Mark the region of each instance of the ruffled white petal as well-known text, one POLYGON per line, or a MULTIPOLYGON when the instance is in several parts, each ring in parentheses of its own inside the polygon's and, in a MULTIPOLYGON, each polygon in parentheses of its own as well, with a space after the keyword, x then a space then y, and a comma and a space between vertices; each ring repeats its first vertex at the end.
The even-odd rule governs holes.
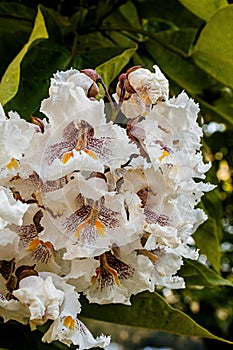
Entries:
POLYGON ((27 211, 28 205, 15 200, 13 196, 11 191, 7 188, 0 186, 0 229, 2 229, 8 225, 6 224, 12 224, 21 225, 23 221, 22 220, 23 217, 26 211, 27 211))

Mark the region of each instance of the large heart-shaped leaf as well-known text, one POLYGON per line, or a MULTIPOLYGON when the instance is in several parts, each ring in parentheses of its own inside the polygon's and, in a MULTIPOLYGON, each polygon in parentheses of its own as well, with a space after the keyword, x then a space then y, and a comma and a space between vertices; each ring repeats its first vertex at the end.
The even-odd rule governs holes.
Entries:
POLYGON ((228 5, 228 2, 225 0, 198 0, 179 0, 179 2, 183 4, 186 8, 201 18, 207 21, 216 11, 223 7, 228 5))
POLYGON ((228 85, 233 89, 233 47, 232 43, 233 23, 233 5, 229 5, 216 12, 210 19, 202 31, 194 49, 192 56, 196 64, 216 79, 226 85, 228 85))

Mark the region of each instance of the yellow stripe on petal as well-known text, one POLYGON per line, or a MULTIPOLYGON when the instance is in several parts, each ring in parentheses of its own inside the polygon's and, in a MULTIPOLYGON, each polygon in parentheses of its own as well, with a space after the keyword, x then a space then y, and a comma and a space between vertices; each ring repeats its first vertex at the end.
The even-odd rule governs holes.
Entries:
POLYGON ((110 265, 106 264, 105 267, 107 271, 111 274, 117 286, 120 286, 120 280, 119 282, 117 271, 109 266, 110 265))
POLYGON ((169 156, 169 152, 168 152, 164 150, 163 149, 162 155, 159 159, 161 162, 162 160, 162 159, 168 156, 169 156))
POLYGON ((70 159, 71 158, 73 157, 73 152, 72 151, 70 152, 63 153, 65 154, 62 156, 62 160, 63 164, 66 164, 70 159))
POLYGON ((75 321, 72 316, 68 315, 70 316, 66 316, 63 321, 64 326, 68 328, 73 331, 75 326, 75 321))
POLYGON ((18 169, 19 165, 17 160, 14 158, 12 158, 10 162, 6 165, 6 168, 9 170, 18 169))
POLYGON ((145 249, 144 249, 140 251, 144 254, 143 255, 147 256, 150 260, 154 262, 158 262, 159 259, 158 256, 153 253, 152 252, 145 249))
POLYGON ((52 244, 53 243, 51 243, 48 241, 42 244, 49 250, 49 251, 51 255, 52 260, 56 259, 55 258, 54 253, 54 248, 52 244))
POLYGON ((102 265, 102 269, 103 268, 111 274, 117 286, 120 286, 120 282, 118 278, 118 274, 116 270, 110 267, 107 261, 107 258, 105 254, 102 254, 100 257, 100 264, 102 265))
POLYGON ((89 225, 90 221, 89 219, 79 225, 75 233, 75 235, 77 238, 81 238, 80 237, 81 232, 85 226, 89 225))
MULTIPOLYGON (((97 206, 96 202, 94 202, 93 207, 89 216, 85 221, 78 225, 77 230, 76 228, 75 236, 78 238, 80 238, 81 234, 81 232, 85 227, 89 225, 91 230, 94 226, 98 234, 104 236, 105 234, 105 226, 98 218, 99 212, 99 208, 96 207, 97 206)), ((99 207, 99 201, 98 203, 98 207, 99 207)))
POLYGON ((85 148, 84 147, 84 152, 89 155, 89 156, 95 160, 99 159, 98 158, 96 154, 94 154, 96 153, 92 151, 85 148))
POLYGON ((41 240, 40 240, 36 238, 36 239, 33 240, 28 246, 27 250, 32 251, 36 249, 41 243, 41 240))
POLYGON ((99 234, 103 236, 105 235, 105 226, 98 218, 95 223, 95 226, 98 233, 99 234))
POLYGON ((101 273, 100 267, 99 266, 96 270, 96 275, 91 277, 91 282, 92 284, 96 284, 96 282, 99 277, 101 273))

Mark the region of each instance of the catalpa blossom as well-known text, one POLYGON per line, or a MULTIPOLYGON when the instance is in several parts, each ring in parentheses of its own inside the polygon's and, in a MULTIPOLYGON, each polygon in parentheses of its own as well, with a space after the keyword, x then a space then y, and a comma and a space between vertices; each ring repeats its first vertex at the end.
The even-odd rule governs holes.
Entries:
POLYGON ((43 324, 49 319, 54 320, 60 315, 59 308, 63 301, 64 297, 64 293, 61 291, 56 289, 52 281, 52 279, 49 275, 45 280, 39 276, 30 276, 21 280, 19 284, 19 288, 13 291, 13 295, 22 303, 26 305, 29 309, 30 313, 30 319, 33 323, 38 325, 43 324))
POLYGON ((42 179, 47 180, 55 180, 70 173, 75 170, 103 172, 106 166, 112 169, 118 168, 127 161, 132 153, 137 153, 137 149, 134 145, 129 143, 125 130, 116 125, 111 122, 107 123, 105 118, 103 101, 92 100, 87 97, 83 88, 72 83, 61 83, 57 88, 55 93, 46 100, 42 101, 41 110, 49 119, 51 128, 46 131, 41 139, 40 153, 42 153, 37 165, 35 169, 42 179))
POLYGON ((135 241, 134 243, 120 247, 116 245, 113 245, 111 250, 104 253, 95 258, 82 260, 73 260, 71 271, 66 277, 73 284, 80 288, 84 293, 91 302, 103 304, 110 303, 122 303, 130 306, 130 296, 145 290, 154 291, 154 284, 151 278, 154 272, 153 266, 145 256, 137 254, 136 249, 141 247, 140 241, 135 241))
POLYGON ((199 177, 203 178, 204 173, 208 171, 211 165, 208 163, 204 164, 200 151, 202 131, 196 121, 199 110, 198 105, 183 92, 177 98, 173 98, 155 106, 152 109, 145 119, 141 119, 137 118, 128 125, 128 133, 131 138, 136 141, 143 154, 148 156, 150 161, 156 168, 160 168, 166 171, 164 168, 173 167, 173 177, 179 177, 177 181, 181 181, 195 177, 199 177))
POLYGON ((64 258, 69 259, 87 257, 98 255, 108 250, 112 244, 126 244, 137 239, 138 235, 141 231, 143 222, 143 217, 139 199, 133 194, 134 200, 132 200, 132 195, 128 198, 122 194, 120 194, 115 191, 108 191, 108 185, 103 178, 93 177, 86 180, 81 174, 77 174, 75 179, 71 181, 63 188, 56 191, 44 194, 45 202, 52 210, 46 212, 44 217, 41 222, 45 229, 38 236, 45 241, 49 239, 56 249, 66 248, 66 252, 64 258))
POLYGON ((110 338, 102 335, 96 339, 95 339, 85 325, 81 321, 77 319, 77 315, 81 310, 81 306, 78 300, 79 296, 72 286, 68 285, 59 277, 50 273, 42 273, 37 276, 29 276, 22 279, 19 284, 19 288, 12 293, 22 304, 26 305, 30 313, 30 322, 32 330, 37 325, 42 325, 49 319, 54 321, 42 339, 45 342, 49 343, 56 340, 59 340, 67 345, 75 344, 79 346, 79 349, 88 349, 94 347, 94 346, 105 347, 109 344, 110 338))
POLYGON ((10 112, 8 119, 0 106, 1 142, 0 166, 0 315, 6 321, 14 319, 22 323, 29 323, 32 329, 49 321, 50 325, 42 340, 49 343, 57 340, 67 345, 75 344, 79 350, 97 347, 106 348, 111 338, 103 335, 95 338, 79 318, 82 307, 78 293, 83 293, 91 303, 105 304, 118 303, 130 305, 131 296, 146 290, 153 292, 158 285, 170 288, 185 288, 185 280, 177 275, 186 258, 194 260, 198 258, 198 250, 193 245, 192 234, 208 218, 203 210, 196 207, 204 194, 215 187, 202 181, 211 165, 204 162, 201 150, 202 131, 197 122, 199 106, 183 92, 177 97, 169 98, 168 80, 156 65, 153 72, 136 65, 119 76, 114 104, 100 76, 93 69, 85 69, 81 72, 75 69, 55 73, 52 79, 47 98, 42 101, 40 111, 45 119, 32 117, 32 123, 22 120, 16 112, 10 112), (110 121, 106 111, 104 100, 98 96, 99 84, 103 85, 114 115, 118 113, 117 120, 123 115, 128 119, 125 125, 110 121))
MULTIPOLYGON (((59 317, 54 320, 47 332, 43 335, 42 341, 50 343, 55 340, 58 340, 65 344, 69 346, 72 344, 77 345, 79 350, 88 349, 95 347, 99 347, 104 348, 109 345, 110 341, 110 337, 107 337, 102 334, 95 339, 83 322, 79 320, 77 316, 81 310, 81 305, 79 301, 79 294, 75 290, 74 286, 72 286, 64 282, 62 278, 52 274, 53 282, 57 289, 63 292, 64 296, 63 303, 62 303, 59 317)), ((48 273, 41 273, 41 276, 44 278, 51 275, 48 273)))
POLYGON ((158 66, 154 65, 153 67, 155 71, 155 73, 150 72, 150 70, 143 68, 139 66, 133 67, 127 70, 127 72, 120 75, 119 80, 114 97, 118 102, 123 103, 121 108, 126 117, 131 118, 137 117, 139 114, 144 116, 148 114, 153 106, 161 101, 165 101, 168 99, 169 91, 169 86, 168 81, 164 75, 160 70, 158 66))
POLYGON ((20 118, 20 116, 15 112, 9 112, 9 116, 5 115, 2 107, 0 104, 0 170, 0 177, 2 180, 11 177, 19 172, 19 162, 24 156, 30 147, 33 138, 38 129, 35 125, 31 124, 20 118))

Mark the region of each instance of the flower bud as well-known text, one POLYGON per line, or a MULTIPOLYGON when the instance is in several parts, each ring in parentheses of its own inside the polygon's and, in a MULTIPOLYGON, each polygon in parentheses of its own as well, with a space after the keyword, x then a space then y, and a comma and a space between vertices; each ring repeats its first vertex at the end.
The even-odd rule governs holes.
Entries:
POLYGON ((133 67, 127 71, 126 76, 127 74, 127 87, 130 86, 139 96, 146 104, 155 104, 159 101, 164 101, 168 99, 169 89, 168 85, 168 81, 160 70, 158 66, 154 65, 155 73, 151 73, 148 69, 133 67))

